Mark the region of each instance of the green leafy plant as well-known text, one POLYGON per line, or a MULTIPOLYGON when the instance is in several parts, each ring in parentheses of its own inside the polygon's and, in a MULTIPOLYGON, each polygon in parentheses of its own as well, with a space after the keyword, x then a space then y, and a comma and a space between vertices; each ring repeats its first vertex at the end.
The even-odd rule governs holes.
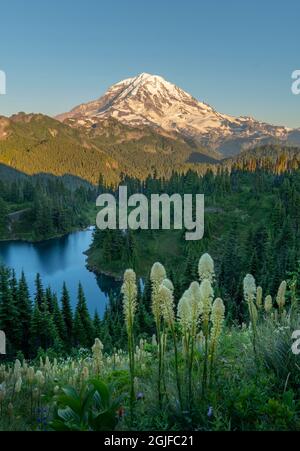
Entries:
POLYGON ((57 397, 56 406, 54 414, 54 418, 50 426, 52 430, 59 431, 114 431, 118 422, 117 415, 117 411, 120 406, 120 399, 112 399, 112 393, 108 386, 98 379, 92 379, 83 385, 82 389, 78 391, 71 386, 63 388, 63 394, 57 397))

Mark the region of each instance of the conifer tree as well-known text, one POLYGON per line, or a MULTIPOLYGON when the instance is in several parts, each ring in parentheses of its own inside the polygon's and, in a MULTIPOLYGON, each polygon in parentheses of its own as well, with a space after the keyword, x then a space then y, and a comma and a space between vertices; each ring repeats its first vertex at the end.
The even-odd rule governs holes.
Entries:
POLYGON ((65 326, 66 334, 65 345, 69 350, 72 346, 73 342, 73 317, 69 293, 65 283, 64 282, 63 286, 61 302, 62 310, 62 315, 65 326))
POLYGON ((25 354, 27 356, 30 350, 30 330, 32 311, 32 306, 28 288, 24 272, 22 271, 21 277, 19 281, 18 290, 18 303, 17 308, 18 308, 20 324, 21 328, 21 349, 25 354))
POLYGON ((74 325, 74 336, 75 344, 85 347, 90 347, 93 343, 94 333, 93 328, 93 324, 90 317, 87 306, 85 297, 81 283, 79 283, 78 292, 78 300, 75 312, 74 325))
POLYGON ((35 303, 32 314, 30 326, 30 354, 34 357, 37 351, 41 346, 41 315, 38 303, 35 303))
POLYGON ((41 304, 40 313, 40 346, 45 350, 53 346, 58 338, 58 333, 53 319, 49 311, 47 302, 45 301, 41 304))
POLYGON ((101 339, 102 337, 102 323, 99 316, 98 311, 96 310, 94 315, 93 324, 94 332, 94 336, 95 340, 97 338, 101 339))
POLYGON ((13 298, 12 291, 10 285, 10 271, 3 267, 0 270, 0 329, 4 331, 6 335, 8 348, 8 353, 15 353, 18 349, 20 341, 20 335, 21 331, 19 321, 18 312, 15 301, 13 298))
POLYGON ((52 304, 53 308, 52 317, 58 333, 59 337, 63 344, 64 346, 68 341, 66 327, 61 310, 60 309, 58 301, 56 294, 52 294, 52 304))
POLYGON ((48 307, 49 312, 50 312, 52 315, 54 310, 53 299, 53 295, 50 287, 48 287, 45 292, 45 301, 48 307))
POLYGON ((44 301, 44 292, 40 274, 38 273, 36 277, 35 284, 36 289, 35 296, 35 304, 37 304, 39 308, 40 307, 44 301))

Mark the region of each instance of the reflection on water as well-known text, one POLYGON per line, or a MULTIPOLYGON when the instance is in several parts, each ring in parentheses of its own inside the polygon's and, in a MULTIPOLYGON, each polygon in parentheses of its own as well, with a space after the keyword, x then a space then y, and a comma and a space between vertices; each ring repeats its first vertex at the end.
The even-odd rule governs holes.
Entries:
POLYGON ((76 306, 77 289, 79 281, 82 283, 87 300, 89 309, 92 315, 96 309, 102 317, 109 294, 120 291, 120 283, 116 282, 113 278, 103 275, 97 277, 86 269, 86 257, 83 253, 89 248, 92 238, 92 229, 87 231, 77 232, 61 238, 34 244, 19 242, 10 242, 0 243, 0 262, 10 267, 15 269, 17 276, 24 270, 31 294, 34 294, 34 282, 37 273, 40 273, 45 287, 49 286, 60 296, 63 283, 65 281, 68 287, 72 301, 72 305, 76 306))

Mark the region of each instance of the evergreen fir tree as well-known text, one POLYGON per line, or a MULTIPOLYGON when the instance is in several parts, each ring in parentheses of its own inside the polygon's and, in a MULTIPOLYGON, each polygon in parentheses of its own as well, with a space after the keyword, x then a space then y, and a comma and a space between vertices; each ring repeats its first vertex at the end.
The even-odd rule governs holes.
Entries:
POLYGON ((96 309, 94 316, 93 322, 94 334, 94 339, 99 338, 101 341, 102 337, 102 323, 99 316, 98 312, 96 309))
POLYGON ((36 289, 35 296, 35 304, 37 304, 39 308, 40 307, 44 301, 44 292, 40 274, 38 273, 36 277, 35 284, 36 289))
POLYGON ((81 283, 79 283, 78 292, 78 300, 75 312, 74 323, 74 337, 75 345, 89 348, 93 343, 94 333, 93 328, 93 324, 90 317, 87 306, 85 297, 81 283))
POLYGON ((52 297, 52 302, 53 308, 52 317, 58 333, 60 339, 64 346, 68 341, 66 327, 61 310, 60 309, 58 301, 56 294, 55 293, 52 297))
POLYGON ((32 306, 28 288, 24 272, 22 271, 21 277, 19 281, 18 290, 18 303, 17 308, 18 308, 20 324, 21 328, 21 348, 27 357, 30 351, 30 330, 32 310, 32 306))
POLYGON ((73 317, 69 293, 65 283, 64 282, 63 286, 61 302, 62 310, 62 315, 65 326, 66 334, 65 344, 68 349, 72 348, 73 340, 73 317))
POLYGON ((20 343, 21 331, 17 307, 14 299, 10 285, 10 273, 8 269, 2 267, 0 270, 0 329, 4 331, 7 339, 7 343, 8 353, 13 354, 19 350, 18 347, 20 343))

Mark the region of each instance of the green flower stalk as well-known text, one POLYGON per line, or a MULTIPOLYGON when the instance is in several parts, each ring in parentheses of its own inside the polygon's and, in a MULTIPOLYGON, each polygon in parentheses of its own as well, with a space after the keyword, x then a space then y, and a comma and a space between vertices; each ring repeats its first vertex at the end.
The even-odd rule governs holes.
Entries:
POLYGON ((286 299, 285 299, 287 287, 287 283, 288 282, 284 281, 280 284, 280 287, 279 287, 276 299, 277 304, 279 308, 279 312, 282 318, 284 315, 285 310, 284 309, 286 303, 286 299))
POLYGON ((253 347, 256 355, 257 328, 258 312, 255 303, 257 290, 256 285, 255 279, 252 275, 248 274, 244 279, 244 298, 247 303, 249 312, 250 319, 253 331, 253 347))
POLYGON ((264 308, 266 313, 268 314, 266 315, 270 315, 272 311, 273 307, 273 303, 272 298, 269 294, 268 296, 266 296, 264 304, 264 308))
POLYGON ((95 341, 95 342, 92 348, 93 357, 94 367, 96 374, 99 375, 102 369, 103 365, 103 345, 100 339, 96 338, 95 341))
POLYGON ((211 283, 208 279, 204 279, 206 280, 203 280, 200 286, 200 292, 202 307, 202 314, 203 332, 205 337, 208 337, 209 331, 209 326, 210 316, 212 308, 212 303, 214 295, 214 291, 212 287, 211 283))
POLYGON ((201 291, 200 286, 198 282, 193 282, 190 286, 188 292, 189 294, 187 303, 188 302, 190 306, 190 325, 189 352, 188 379, 189 403, 191 407, 192 397, 192 379, 194 360, 194 353, 195 345, 197 334, 197 328, 200 321, 200 317, 203 312, 203 302, 201 296, 201 291))
POLYGON ((203 314, 203 304, 200 286, 198 282, 193 282, 190 286, 189 290, 190 298, 189 296, 189 301, 191 305, 192 325, 193 327, 194 325, 194 332, 196 335, 196 328, 199 321, 200 316, 203 314))
POLYGON ((169 328, 171 332, 172 337, 174 346, 175 360, 175 365, 176 379, 179 401, 182 410, 182 399, 180 379, 179 372, 178 355, 177 336, 176 338, 175 325, 174 300, 173 293, 174 288, 172 283, 167 279, 165 279, 162 284, 159 291, 159 295, 161 299, 162 313, 165 322, 169 328))
POLYGON ((256 296, 256 305, 258 310, 262 310, 263 306, 263 291, 261 286, 257 287, 256 296))
POLYGON ((152 310, 154 317, 156 325, 157 331, 157 339, 159 342, 159 337, 161 322, 161 316, 162 316, 160 299, 159 292, 161 284, 166 280, 166 272, 164 266, 159 263, 155 263, 152 268, 150 276, 152 287, 152 310))
POLYGON ((212 287, 211 283, 209 279, 204 279, 200 286, 200 290, 202 305, 202 327, 203 333, 205 340, 205 351, 203 373, 203 394, 204 396, 207 384, 208 360, 209 333, 209 326, 210 316, 212 308, 212 303, 214 295, 214 291, 212 287))
POLYGON ((123 308, 128 338, 129 366, 130 364, 130 384, 131 388, 130 393, 130 400, 131 422, 133 419, 133 407, 135 398, 134 379, 135 364, 134 357, 134 330, 133 332, 134 319, 137 307, 137 292, 136 275, 133 270, 130 269, 125 272, 124 277, 124 282, 121 291, 123 295, 123 308))
POLYGON ((157 262, 153 266, 151 270, 150 278, 152 286, 152 311, 154 316, 156 327, 157 340, 158 346, 158 389, 159 403, 161 408, 162 402, 162 393, 161 386, 163 365, 162 358, 163 350, 161 344, 162 322, 162 314, 160 292, 160 288, 163 282, 167 277, 166 272, 164 267, 161 263, 157 262))
POLYGON ((167 333, 168 329, 175 332, 174 325, 175 321, 174 306, 173 292, 165 285, 168 285, 171 289, 168 279, 165 279, 159 289, 159 296, 161 303, 161 309, 162 317, 164 320, 167 330, 167 331, 164 330, 161 334, 161 372, 164 384, 165 395, 167 393, 165 377, 165 357, 167 341, 167 333))
POLYGON ((174 300, 172 291, 164 284, 162 284, 159 290, 159 297, 161 301, 161 308, 162 316, 169 328, 174 327, 175 320, 174 307, 174 300))
POLYGON ((214 263, 214 262, 210 255, 206 253, 200 258, 198 268, 199 277, 201 282, 206 279, 213 283, 215 278, 214 263))
POLYGON ((187 357, 189 350, 189 343, 188 339, 192 325, 192 317, 191 306, 189 298, 191 293, 187 290, 179 301, 177 309, 177 314, 180 326, 181 326, 183 338, 183 343, 184 353, 187 357))
POLYGON ((212 382, 213 376, 214 359, 218 343, 222 332, 225 316, 225 307, 222 299, 217 298, 213 304, 211 316, 212 326, 211 334, 210 351, 211 358, 210 363, 210 382, 212 382))

